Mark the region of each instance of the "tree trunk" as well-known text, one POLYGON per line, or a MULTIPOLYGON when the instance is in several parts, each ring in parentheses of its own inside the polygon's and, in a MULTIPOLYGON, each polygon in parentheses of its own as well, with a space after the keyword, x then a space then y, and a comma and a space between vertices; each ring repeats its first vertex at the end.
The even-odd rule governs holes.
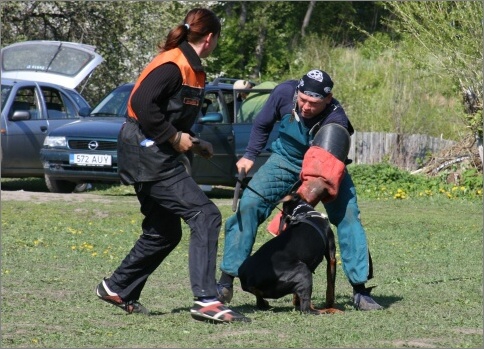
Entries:
POLYGON ((255 48, 255 54, 256 64, 253 70, 253 75, 255 78, 259 78, 264 54, 265 43, 267 35, 267 30, 265 27, 261 27, 259 31, 259 34, 257 44, 255 48))
POLYGON ((483 140, 482 136, 476 135, 477 145, 478 150, 482 165, 483 163, 484 165, 484 161, 483 140))
POLYGON ((311 0, 309 3, 308 8, 305 15, 301 29, 301 36, 304 37, 305 35, 305 30, 307 27, 309 23, 312 13, 313 10, 316 3, 316 1, 315 0, 311 0))

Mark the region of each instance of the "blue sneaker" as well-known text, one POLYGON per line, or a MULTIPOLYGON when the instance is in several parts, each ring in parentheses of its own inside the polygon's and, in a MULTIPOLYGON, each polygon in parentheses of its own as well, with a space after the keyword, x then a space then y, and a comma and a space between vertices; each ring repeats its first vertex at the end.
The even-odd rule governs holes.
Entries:
POLYGON ((223 285, 219 283, 217 283, 217 300, 224 304, 226 303, 230 303, 233 297, 233 286, 223 285))

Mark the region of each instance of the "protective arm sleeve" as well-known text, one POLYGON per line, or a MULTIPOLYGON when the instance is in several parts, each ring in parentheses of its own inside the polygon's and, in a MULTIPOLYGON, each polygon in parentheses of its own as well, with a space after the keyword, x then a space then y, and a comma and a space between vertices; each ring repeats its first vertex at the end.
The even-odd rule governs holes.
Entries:
POLYGON ((311 146, 306 153, 303 160, 302 170, 300 176, 302 183, 296 192, 306 201, 314 207, 320 202, 325 203, 332 201, 337 197, 340 185, 344 175, 345 169, 345 164, 340 160, 323 148, 316 146, 311 146))
MULTIPOLYGON (((345 164, 326 150, 317 146, 311 146, 306 153, 303 160, 302 170, 300 176, 302 183, 297 192, 301 197, 311 205, 315 207, 320 201, 324 203, 332 201, 337 197, 340 185, 344 176, 345 168, 345 164)), ((277 236, 280 232, 282 215, 279 212, 271 221, 268 225, 267 229, 270 234, 277 236)))

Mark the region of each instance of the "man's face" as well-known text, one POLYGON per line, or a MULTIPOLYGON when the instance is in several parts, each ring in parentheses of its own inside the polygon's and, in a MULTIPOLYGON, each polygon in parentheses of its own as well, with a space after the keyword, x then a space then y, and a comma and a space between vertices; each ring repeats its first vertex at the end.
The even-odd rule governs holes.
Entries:
POLYGON ((311 118, 321 114, 322 112, 330 102, 332 98, 332 93, 323 99, 312 97, 306 95, 299 91, 297 97, 297 102, 299 111, 299 115, 305 118, 311 118))

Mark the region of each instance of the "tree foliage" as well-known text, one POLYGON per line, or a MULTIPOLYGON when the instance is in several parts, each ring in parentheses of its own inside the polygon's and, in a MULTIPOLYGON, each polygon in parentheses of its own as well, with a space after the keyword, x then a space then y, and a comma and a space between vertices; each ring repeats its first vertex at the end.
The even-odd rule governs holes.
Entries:
POLYGON ((152 1, 31 1, 24 2, 8 1, 1 4, 2 14, 2 46, 25 40, 47 40, 70 41, 94 45, 105 60, 96 70, 82 93, 91 103, 95 103, 117 85, 134 80, 157 51, 157 44, 166 37, 168 30, 181 21, 192 4, 170 1, 166 2, 152 1))
POLYGON ((388 22, 389 26, 404 37, 412 39, 403 41, 407 43, 405 52, 417 67, 427 63, 442 68, 442 73, 450 75, 458 86, 463 96, 463 104, 467 113, 466 121, 471 130, 482 138, 483 120, 482 116, 483 80, 482 72, 483 54, 482 48, 483 26, 482 22, 483 14, 483 4, 479 1, 432 1, 428 2, 405 1, 385 3, 390 11, 395 15, 395 19, 388 22), (432 58, 430 60, 422 59, 428 57, 432 58), (407 45, 414 42, 415 46, 407 45))
POLYGON ((218 50, 218 60, 210 68, 214 72, 222 73, 228 76, 240 76, 256 80, 262 80, 266 77, 276 81, 287 77, 287 73, 292 67, 298 55, 298 51, 307 35, 323 37, 328 39, 335 45, 352 45, 365 37, 350 23, 355 22, 370 32, 385 30, 379 19, 386 11, 379 2, 314 1, 307 2, 293 1, 229 1, 217 3, 212 9, 224 20, 222 38, 218 50))
POLYGON ((24 40, 54 40, 80 42, 96 46, 99 53, 105 58, 105 62, 97 69, 82 92, 91 103, 95 103, 106 93, 121 83, 134 80, 157 51, 157 44, 165 38, 169 30, 183 19, 187 11, 196 6, 212 8, 219 16, 223 24, 220 44, 212 56, 208 58, 207 71, 210 79, 220 75, 249 78, 259 81, 265 79, 277 81, 286 77, 297 56, 297 50, 304 35, 319 35, 330 38, 335 43, 342 45, 352 44, 362 39, 361 34, 348 24, 355 21, 370 32, 383 28, 378 19, 385 11, 379 2, 312 1, 308 2, 280 1, 84 1, 2 1, 0 5, 2 13, 2 46, 24 40), (312 5, 312 11, 307 10, 312 5))

